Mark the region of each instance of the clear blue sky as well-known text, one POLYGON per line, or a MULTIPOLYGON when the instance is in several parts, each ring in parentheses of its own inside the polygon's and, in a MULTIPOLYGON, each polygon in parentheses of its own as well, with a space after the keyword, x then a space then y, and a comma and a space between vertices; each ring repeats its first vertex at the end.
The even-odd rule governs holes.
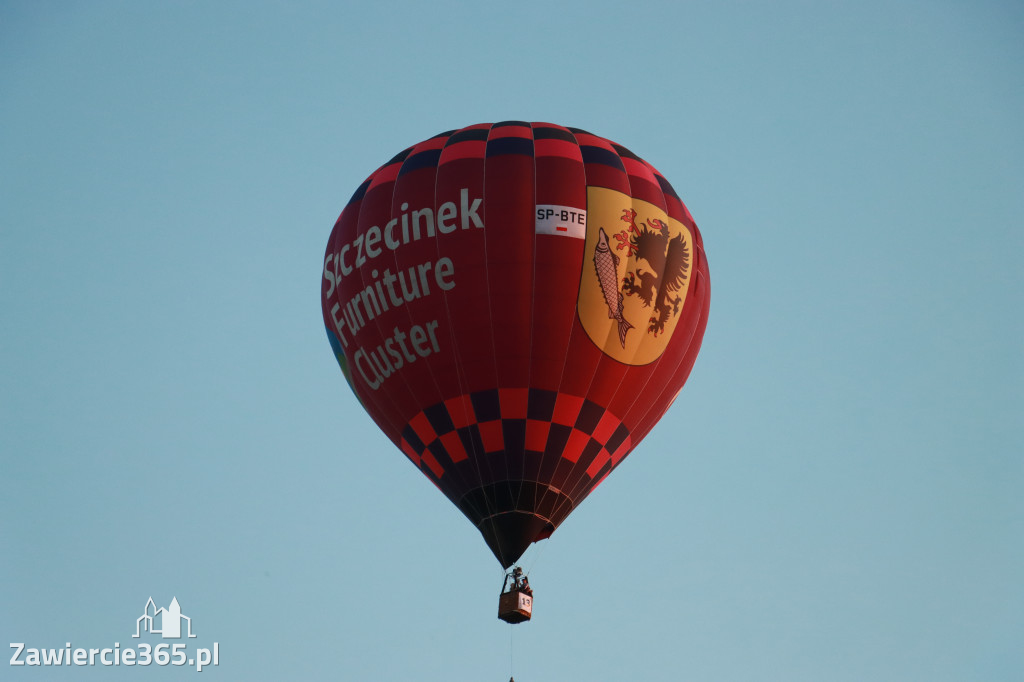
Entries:
MULTIPOLYGON (((858 681, 1007 681, 1024 679, 1024 332, 1020 257, 1024 250, 1024 7, 1010 1, 542 3, 7 2, 0 9, 0 642, 55 648, 127 646, 148 596, 164 607, 176 596, 199 636, 190 647, 220 645, 220 665, 202 673, 223 680, 508 680, 511 628, 494 618, 501 571, 476 531, 373 426, 345 385, 324 335, 318 293, 324 247, 333 222, 357 184, 397 151, 445 129, 510 118, 574 125, 618 141, 650 161, 674 183, 701 227, 711 268, 712 306, 704 347, 690 381, 660 426, 554 535, 525 557, 537 592, 535 620, 512 631, 515 680, 858 681)), ((1 660, 0 679, 177 679, 196 673, 170 668, 14 668, 1 660)))

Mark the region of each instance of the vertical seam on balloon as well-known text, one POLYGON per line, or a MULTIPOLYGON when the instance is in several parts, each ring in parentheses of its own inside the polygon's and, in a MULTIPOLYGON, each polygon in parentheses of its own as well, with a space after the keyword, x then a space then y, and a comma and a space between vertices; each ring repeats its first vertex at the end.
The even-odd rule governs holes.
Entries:
MULTIPOLYGON (((659 402, 663 392, 661 392, 650 404, 648 408, 643 411, 635 421, 635 424, 639 425, 645 421, 652 410, 654 410, 659 402)), ((665 353, 668 349, 668 343, 665 348, 658 358, 654 361, 655 365, 644 384, 644 387, 648 386, 654 377, 658 375, 658 370, 662 362, 665 357, 665 353)), ((696 267, 696 239, 693 233, 690 235, 694 242, 690 244, 693 251, 691 263, 691 271, 688 275, 690 278, 695 277, 696 267)), ((691 332, 683 347, 683 357, 691 342, 698 327, 701 315, 701 308, 698 308, 698 314, 697 323, 691 332)), ((661 193, 664 204, 668 207, 668 196, 661 187, 659 183, 656 190, 661 193)), ((624 417, 631 411, 636 404, 636 398, 630 404, 629 408, 624 413, 624 417)), ((665 272, 664 268, 667 267, 667 261, 659 277, 659 281, 663 281, 665 272)), ((672 337, 668 342, 677 341, 681 341, 681 339, 674 339, 676 329, 674 326, 672 337)), ((678 367, 671 368, 673 378, 678 367)), ((645 165, 653 169, 653 167, 644 160, 645 165)), ((671 376, 669 380, 666 384, 667 388, 671 383, 671 376)), ((686 302, 684 297, 682 305, 685 307, 686 302)), ((635 447, 636 442, 632 443, 635 447)), ((680 316, 682 315, 682 311, 680 311, 680 316)), ((688 284, 692 285, 692 281, 688 284)))
MULTIPOLYGON (((411 405, 423 405, 424 401, 407 379, 404 372, 395 372, 392 376, 392 382, 397 378, 411 399, 411 405)), ((398 180, 401 170, 401 165, 392 183, 392 192, 388 205, 388 221, 394 217, 395 203, 397 198, 398 180)), ((374 325, 380 337, 385 338, 383 326, 382 315, 374 320, 374 325)), ((402 305, 403 311, 396 314, 401 318, 410 323, 413 321, 407 305, 402 305)), ((397 273, 399 270, 397 252, 392 252, 390 255, 397 273)), ((447 488, 448 482, 436 483, 443 493, 442 484, 447 488)), ((421 458, 420 468, 425 474, 424 465, 421 458)), ((410 157, 406 156, 401 163, 405 164, 410 157)), ((431 380, 437 385, 431 372, 431 380)), ((430 374, 429 365, 425 365, 426 369, 430 374)), ((429 447, 429 442, 423 445, 429 447)), ((410 419, 415 418, 415 413, 410 419)), ((427 452, 427 448, 421 456, 427 452)), ((405 427, 404 423, 401 428, 405 427)))
MULTIPOLYGON (((577 284, 576 299, 576 304, 570 317, 568 341, 566 345, 556 390, 556 396, 562 393, 562 387, 565 376, 565 372, 570 350, 573 344, 574 336, 575 320, 578 314, 579 296, 579 284, 577 284)), ((587 168, 585 160, 583 160, 579 142, 572 130, 567 130, 580 151, 580 156, 583 173, 583 180, 584 202, 589 210, 589 203, 587 175, 587 168)), ((553 489, 549 483, 544 486, 544 490, 535 506, 539 508, 553 489)), ((544 469, 547 456, 547 447, 541 453, 540 471, 544 469)), ((556 517, 556 510, 562 507, 557 502, 549 517, 554 526, 556 517)), ((586 265, 586 253, 584 248, 583 260, 581 271, 586 265)), ((561 459, 561 453, 555 457, 561 459)))
MULTIPOLYGON (((413 403, 421 406, 442 403, 445 399, 444 393, 431 363, 424 361, 424 367, 434 386, 437 400, 424 400, 408 381, 403 380, 413 398, 413 403)), ((462 475, 461 467, 455 466, 456 462, 452 461, 452 466, 446 467, 445 472, 449 474, 449 480, 444 482, 444 487, 449 489, 456 494, 466 483, 462 475)), ((391 204, 391 208, 395 208, 397 197, 398 182, 401 175, 401 167, 394 183, 391 204)), ((436 194, 438 166, 434 167, 434 190, 432 202, 434 214, 436 215, 436 194)), ((439 238, 436 231, 432 243, 435 252, 431 255, 435 260, 439 252, 439 238)), ((413 316, 408 305, 402 306, 405 310, 405 318, 410 325, 414 324, 413 316)), ((403 167, 414 155, 410 154, 402 163, 403 167)), ((394 255, 396 271, 398 268, 397 251, 394 255)), ((396 218, 392 213, 389 218, 396 218)), ((428 450, 430 444, 426 444, 428 450)), ((400 213, 402 208, 398 207, 400 213)))
MULTIPOLYGON (((451 318, 451 308, 448 301, 447 293, 442 293, 442 300, 448 325, 446 325, 452 350, 453 361, 458 389, 458 399, 467 393, 463 378, 464 371, 459 360, 458 345, 451 318)), ((438 186, 441 166, 439 154, 434 176, 434 186, 432 195, 431 208, 436 216, 438 212, 438 186)), ((470 459, 472 463, 472 469, 476 474, 475 484, 479 486, 481 479, 475 448, 475 442, 470 439, 470 459)), ((440 254, 440 235, 435 232, 434 239, 436 248, 440 254)), ((468 490, 461 490, 461 495, 458 500, 454 501, 457 507, 461 510, 460 502, 468 490)), ((454 131, 446 139, 441 149, 443 154, 443 149, 447 144, 450 137, 460 131, 454 131)), ((475 481, 469 480, 467 487, 473 485, 475 481)))
MULTIPOLYGON (((532 378, 534 323, 536 307, 536 286, 537 234, 535 225, 528 225, 523 227, 530 229, 531 235, 532 251, 530 268, 531 276, 529 292, 531 298, 528 349, 526 386, 527 396, 527 419, 529 408, 529 392, 532 385, 532 378)), ((534 221, 537 202, 537 161, 536 138, 532 121, 529 123, 533 144, 533 174, 532 178, 533 198, 533 209, 530 222, 534 221)), ((527 463, 527 456, 525 439, 526 425, 524 424, 524 442, 521 454, 521 482, 514 508, 518 510, 524 486, 527 463)))
MULTIPOLYGON (((494 308, 492 298, 491 275, 489 265, 488 242, 488 231, 485 227, 484 234, 484 256, 483 261, 485 269, 485 283, 487 287, 488 321, 491 332, 490 336, 492 355, 494 359, 493 367, 495 378, 495 383, 500 390, 497 351, 495 341, 496 331, 495 327, 494 308)), ((485 200, 483 204, 483 221, 485 226, 488 224, 487 215, 487 162, 488 158, 487 149, 491 140, 490 136, 494 128, 493 122, 488 129, 488 135, 485 143, 483 180, 484 184, 483 193, 485 200)), ((508 470, 508 451, 506 445, 503 441, 503 451, 505 475, 505 484, 509 493, 509 499, 513 498, 513 489, 508 470)), ((499 419, 503 421, 499 393, 499 419)), ((494 484, 499 484, 496 480, 494 484)))
MULTIPOLYGON (((494 384, 497 385, 496 348, 494 342, 495 331, 491 297, 490 273, 487 250, 487 204, 486 200, 487 194, 487 148, 490 138, 490 134, 494 127, 494 123, 490 123, 487 129, 488 133, 485 140, 483 160, 482 185, 481 192, 484 199, 482 203, 483 221, 484 227, 482 260, 485 272, 484 282, 487 289, 487 317, 490 330, 491 357, 495 359, 491 368, 494 374, 495 380, 494 384)), ((486 519, 490 524, 497 543, 497 536, 495 520, 496 514, 492 513, 486 519)), ((490 477, 493 478, 493 470, 487 460, 490 477)), ((506 484, 509 488, 511 498, 511 487, 510 482, 506 480, 506 484)), ((504 567, 505 560, 503 555, 501 561, 504 567)), ((486 451, 482 459, 486 459, 486 451)), ((480 482, 482 488, 483 484, 482 478, 480 482)), ((499 417, 500 415, 500 401, 499 403, 499 417)), ((488 499, 484 495, 485 502, 488 499)), ((492 508, 487 511, 492 512, 492 508)))
MULTIPOLYGON (((456 466, 454 460, 450 468, 452 471, 455 485, 455 489, 451 491, 455 494, 455 499, 450 498, 458 507, 458 493, 466 486, 467 482, 465 481, 462 467, 456 466)), ((440 384, 437 379, 431 364, 427 362, 426 367, 435 385, 439 399, 441 405, 445 399, 445 394, 440 384)), ((439 171, 439 164, 435 162, 434 171, 434 185, 430 202, 431 209, 436 216, 437 212, 436 207, 437 183, 437 179, 439 171)), ((434 252, 433 256, 436 258, 439 253, 439 241, 435 232, 433 242, 434 252)), ((448 315, 449 311, 443 292, 438 291, 442 299, 442 303, 444 307, 445 314, 448 315)), ((450 318, 448 327, 450 328, 450 318)), ((418 404, 423 405, 422 401, 418 404)))
MULTIPOLYGON (((566 493, 567 499, 556 506, 551 515, 557 517, 560 510, 568 503, 572 503, 574 509, 576 504, 575 501, 578 492, 586 489, 584 477, 580 477, 579 482, 566 493)), ((584 397, 589 394, 598 372, 602 365, 610 360, 616 362, 615 360, 606 354, 601 347, 596 364, 590 372, 590 381, 584 397)), ((630 198, 630 206, 632 209, 632 188, 630 183, 629 174, 621 160, 620 156, 613 146, 612 151, 619 160, 620 165, 627 184, 628 194, 630 198)), ((567 483, 572 481, 579 468, 589 464, 585 462, 582 456, 573 463, 566 478, 567 483)), ((611 325, 609 333, 609 338, 614 342, 618 342, 618 334, 615 325, 611 325)), ((622 384, 622 379, 619 384, 611 395, 611 397, 615 396, 622 384)), ((589 203, 589 190, 588 193, 588 208, 590 208, 589 203)), ((618 280, 618 274, 616 268, 616 280, 618 280)), ((602 405, 606 410, 608 405, 602 405)), ((623 373, 623 380, 627 374, 623 373)), ((584 259, 586 259, 586 253, 584 253, 584 259)), ((582 267, 586 267, 585 261, 582 267)), ((590 217, 588 209, 588 220, 590 217)), ((611 403, 611 399, 606 402, 611 403)), ((619 289, 621 293, 621 285, 619 289)))
MULTIPOLYGON (((572 498, 585 492, 589 494, 595 487, 593 479, 588 479, 585 475, 579 477, 578 481, 571 491, 570 495, 572 498), (590 490, 586 490, 589 486, 590 490)), ((631 368, 638 367, 631 362, 624 363, 627 367, 617 385, 608 397, 607 404, 611 404, 622 388, 631 368)), ((630 208, 632 209, 634 205, 633 189, 629 173, 624 164, 618 151, 613 144, 612 152, 619 158, 628 187, 628 195, 630 199, 630 208)), ((590 464, 581 457, 577 462, 573 463, 567 480, 572 480, 578 472, 581 467, 590 464)), ((660 363, 664 356, 664 352, 654 361, 647 379, 644 383, 645 387, 656 374, 660 363)), ((630 403, 630 407, 624 410, 621 415, 615 415, 624 422, 632 406, 636 404, 641 391, 636 391, 630 403)), ((597 366, 594 370, 594 374, 591 379, 591 387, 598 371, 602 364, 611 358, 602 351, 597 366)), ((618 335, 617 330, 614 325, 610 329, 609 338, 613 343, 618 341, 618 335)), ((639 344, 629 360, 635 360, 640 348, 639 344)), ((667 208, 667 202, 663 193, 659 186, 658 190, 662 195, 662 202, 667 208)), ((635 447, 635 443, 631 439, 630 450, 635 447)), ((623 461, 625 455, 619 461, 623 461)))
MULTIPOLYGON (((360 201, 359 208, 353 226, 353 238, 358 231, 359 226, 363 213, 366 208, 365 195, 360 201)), ((392 412, 392 420, 399 420, 397 421, 392 421, 392 427, 396 434, 400 434, 402 426, 399 422, 401 418, 397 413, 392 412)), ((368 395, 374 398, 373 402, 378 411, 384 413, 379 406, 385 401, 375 392, 371 391, 368 395)), ((359 283, 357 288, 362 289, 363 281, 361 272, 353 267, 353 274, 357 274, 359 283)), ((377 174, 380 173, 387 164, 377 169, 371 177, 376 178, 377 174)), ((339 302, 344 306, 344 301, 340 299, 340 290, 338 290, 339 302)), ((355 342, 355 334, 353 334, 353 342, 355 342)))
MULTIPOLYGON (((665 352, 669 346, 666 342, 666 347, 652 363, 646 380, 640 390, 633 392, 632 398, 629 402, 628 406, 623 411, 620 417, 624 423, 629 414, 637 403, 645 387, 658 375, 658 371, 662 362, 665 357, 665 352)), ((626 376, 624 372, 623 377, 610 396, 608 402, 611 403, 619 393, 623 386, 626 376)), ((574 494, 585 489, 592 482, 581 477, 580 481, 573 490, 574 494)), ((666 196, 663 190, 659 186, 657 190, 661 195, 662 199, 662 203, 666 208, 666 214, 668 213, 667 208, 668 204, 666 196)), ((630 452, 635 447, 637 443, 636 439, 632 438, 632 432, 631 435, 630 452)), ((643 416, 646 417, 657 401, 656 398, 651 404, 650 408, 644 412, 643 416)), ((630 189, 629 193, 632 207, 633 193, 632 186, 630 183, 630 189)), ((635 351, 631 359, 635 359, 636 355, 639 351, 639 348, 635 351)), ((625 363, 631 368, 638 366, 631 363, 625 363)), ((625 455, 618 460, 620 464, 625 459, 625 455)), ((639 424, 642 420, 634 420, 634 424, 639 424)), ((659 276, 664 277, 664 269, 659 276)), ((629 175, 627 171, 627 182, 629 182, 629 175)), ((618 466, 613 462, 612 467, 618 466)), ((616 155, 621 157, 615 149, 616 155)), ((587 494, 594 489, 594 485, 587 494)), ((575 472, 575 464, 572 472, 575 472)))
MULTIPOLYGON (((459 399, 465 401, 465 397, 469 395, 468 387, 464 380, 466 372, 460 360, 461 354, 457 352, 459 346, 451 318, 451 309, 448 302, 447 294, 445 294, 444 301, 445 309, 448 315, 448 324, 457 374, 457 378, 460 392, 459 399)), ((476 474, 475 488, 463 491, 459 503, 470 491, 483 488, 484 482, 482 471, 483 460, 486 453, 477 451, 475 439, 470 439, 472 467, 476 474)), ((485 495, 481 496, 486 506, 485 515, 481 523, 493 517, 493 506, 491 500, 485 495)), ((440 175, 440 162, 435 177, 433 208, 436 216, 438 209, 438 179, 440 175)), ((453 132, 452 136, 466 129, 462 128, 453 132)), ((440 238, 437 233, 434 238, 439 242, 440 238)), ((486 226, 486 213, 485 211, 484 225, 486 226)), ((492 531, 494 528, 493 520, 491 521, 492 531)), ((474 415, 473 425, 477 423, 474 415)), ((457 505, 461 512, 461 507, 457 501, 457 505)))
MULTIPOLYGON (((426 402, 422 398, 409 382, 404 373, 399 371, 391 375, 392 386, 401 385, 411 399, 411 405, 422 405, 426 402)), ((398 182, 401 166, 392 183, 392 192, 388 205, 388 219, 394 218, 393 213, 397 196, 398 182)), ((451 467, 446 467, 445 472, 449 473, 449 480, 443 480, 443 476, 432 480, 446 497, 445 488, 450 488, 450 481, 455 477, 451 467)), ((378 316, 373 321, 374 327, 381 338, 385 338, 385 331, 383 327, 383 316, 378 316)), ((398 312, 397 315, 411 324, 412 320, 412 315, 407 306, 403 305, 403 312, 398 312)), ((424 366, 436 388, 439 395, 440 389, 429 365, 425 364, 424 366)), ((398 270, 398 253, 393 252, 389 255, 397 272, 398 270)), ((399 439, 402 431, 408 423, 408 419, 403 423, 398 425, 399 439)), ((419 467, 422 473, 426 474, 422 458, 419 467)), ((402 166, 408 161, 409 155, 401 161, 402 166)), ((362 284, 362 272, 360 268, 360 276, 362 284)), ((425 449, 421 456, 429 450, 425 449)), ((386 168, 392 164, 386 164, 386 168)), ((430 446, 426 442, 424 446, 430 446)), ((415 418, 415 413, 411 418, 415 418)), ((398 415, 401 420, 402 415, 398 415)))
MULTIPOLYGON (((384 422, 391 424, 391 431, 400 436, 401 429, 405 426, 394 420, 401 420, 400 416, 393 412, 383 410, 380 406, 383 401, 375 392, 371 391, 366 394, 369 401, 371 402, 378 413, 385 417, 384 422)), ((360 199, 359 206, 353 223, 354 227, 354 231, 358 232, 358 228, 365 206, 365 193, 364 197, 360 199)), ((344 302, 341 298, 341 294, 340 287, 336 287, 335 294, 337 301, 340 305, 344 306, 344 302)), ((387 165, 385 164, 376 170, 371 176, 371 184, 373 179, 387 165)), ((362 288, 362 272, 358 273, 359 288, 362 288)), ((359 271, 353 268, 353 274, 359 271)), ((353 334, 353 343, 355 340, 355 334, 353 334)), ((353 369, 356 365, 353 361, 353 369)))

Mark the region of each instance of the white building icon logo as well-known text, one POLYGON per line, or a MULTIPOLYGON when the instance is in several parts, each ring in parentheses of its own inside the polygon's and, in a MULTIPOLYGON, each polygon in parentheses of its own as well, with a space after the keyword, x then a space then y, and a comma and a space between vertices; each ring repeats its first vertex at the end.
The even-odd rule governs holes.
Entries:
POLYGON ((132 636, 139 639, 142 630, 154 634, 161 634, 162 638, 179 639, 182 635, 181 621, 187 622, 187 638, 196 638, 191 629, 191 619, 181 613, 180 605, 175 597, 167 608, 157 608, 151 596, 144 607, 144 614, 137 619, 136 633, 132 636))

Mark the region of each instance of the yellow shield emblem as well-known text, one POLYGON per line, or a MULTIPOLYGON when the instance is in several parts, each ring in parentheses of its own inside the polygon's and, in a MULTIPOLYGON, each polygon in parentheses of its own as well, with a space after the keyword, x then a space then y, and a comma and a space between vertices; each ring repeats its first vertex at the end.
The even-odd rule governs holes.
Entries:
POLYGON ((693 248, 692 233, 679 221, 671 218, 659 207, 614 190, 588 186, 585 262, 582 269, 577 309, 582 325, 591 339, 605 354, 625 364, 644 365, 654 361, 663 353, 675 329, 690 284, 693 248))

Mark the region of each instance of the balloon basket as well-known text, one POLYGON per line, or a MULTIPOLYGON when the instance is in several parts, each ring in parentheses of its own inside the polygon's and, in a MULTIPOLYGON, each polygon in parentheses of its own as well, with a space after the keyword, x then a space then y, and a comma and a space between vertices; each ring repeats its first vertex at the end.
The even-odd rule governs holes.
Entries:
POLYGON ((533 599, 531 595, 519 590, 514 590, 500 594, 499 601, 498 618, 511 624, 515 624, 530 620, 532 612, 533 599))

